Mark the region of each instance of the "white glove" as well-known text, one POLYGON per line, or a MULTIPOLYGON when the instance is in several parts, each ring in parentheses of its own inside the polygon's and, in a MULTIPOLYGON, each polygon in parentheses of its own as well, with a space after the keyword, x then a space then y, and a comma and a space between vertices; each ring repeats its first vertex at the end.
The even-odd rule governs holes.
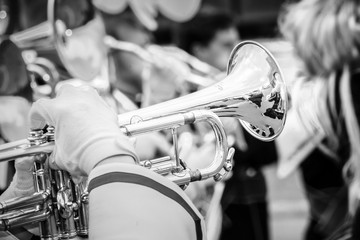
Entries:
POLYGON ((4 138, 9 141, 13 141, 21 139, 26 138, 29 131, 29 125, 27 119, 28 114, 30 109, 30 104, 25 98, 12 96, 0 96, 0 114, 0 130, 4 138))
MULTIPOLYGON (((33 157, 26 157, 22 158, 15 159, 15 167, 16 171, 11 183, 4 193, 0 197, 0 202, 8 200, 19 197, 30 196, 35 192, 34 186, 33 175, 33 161, 34 163, 33 157)), ((38 224, 33 224, 25 226, 28 231, 36 235, 40 235, 39 234, 38 224)), ((0 239, 15 239, 5 232, 0 233, 0 239)))
POLYGON ((70 85, 65 85, 59 89, 56 99, 41 99, 33 104, 30 114, 32 130, 42 128, 47 124, 55 127, 55 146, 50 164, 55 164, 60 168, 69 172, 74 177, 83 176, 87 176, 96 165, 103 160, 115 156, 130 156, 136 160, 137 158, 133 145, 129 140, 120 130, 117 121, 117 116, 103 100, 94 89, 88 86, 75 87, 70 85))
POLYGON ((33 157, 23 157, 25 158, 20 158, 16 160, 15 161, 15 167, 16 171, 12 181, 8 188, 7 189, 0 197, 0 201, 8 200, 17 197, 29 196, 33 194, 35 190, 34 191, 33 176, 33 157))

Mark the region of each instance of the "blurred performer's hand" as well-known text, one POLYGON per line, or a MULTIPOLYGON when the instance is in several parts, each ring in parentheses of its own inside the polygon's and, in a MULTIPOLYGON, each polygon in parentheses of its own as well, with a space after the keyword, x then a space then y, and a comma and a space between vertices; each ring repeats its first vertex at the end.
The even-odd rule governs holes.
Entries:
POLYGON ((30 195, 34 193, 33 178, 33 162, 34 162, 32 157, 23 157, 25 158, 20 158, 15 161, 15 167, 16 171, 12 181, 10 185, 7 189, 0 197, 0 201, 2 201, 17 197, 29 196, 30 195))
POLYGON ((21 97, 7 96, 0 96, 0 112, 3 114, 0 114, 0 129, 3 136, 6 140, 11 141, 22 139, 26 137, 29 131, 29 124, 27 120, 28 114, 31 106, 29 102, 25 99, 21 97))
MULTIPOLYGON (((31 196, 35 192, 34 188, 33 175, 33 157, 26 157, 20 158, 15 160, 15 168, 16 172, 11 183, 4 193, 0 197, 0 202, 8 200, 19 197, 31 196)), ((27 231, 28 231, 36 235, 40 235, 39 234, 38 224, 31 224, 26 227, 27 231)), ((5 235, 0 235, 1 239, 6 236, 6 232, 5 235)))
POLYGON ((154 64, 152 64, 147 75, 148 75, 144 81, 143 92, 144 90, 144 97, 142 107, 144 107, 155 104, 170 100, 178 97, 184 93, 184 83, 186 79, 190 73, 190 68, 184 63, 176 59, 165 54, 153 54, 153 60, 154 64))

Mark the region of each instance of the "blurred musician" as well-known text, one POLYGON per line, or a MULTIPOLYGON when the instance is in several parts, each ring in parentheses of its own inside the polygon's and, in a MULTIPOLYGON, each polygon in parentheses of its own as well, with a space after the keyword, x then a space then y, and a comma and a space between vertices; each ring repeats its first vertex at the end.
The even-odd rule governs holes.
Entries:
MULTIPOLYGON (((310 210, 309 225, 304 239, 359 239, 359 185, 359 103, 357 95, 359 88, 359 29, 359 1, 349 0, 338 1, 304 0, 286 6, 279 19, 281 33, 293 44, 295 53, 300 61, 302 74, 301 78, 297 82, 298 87, 293 95, 294 102, 293 106, 302 134, 296 136, 302 144, 299 150, 305 150, 305 154, 299 151, 301 157, 293 157, 283 163, 283 170, 300 166, 304 180, 306 193, 309 200, 310 210)), ((294 134, 295 129, 290 129, 289 134, 294 134)))

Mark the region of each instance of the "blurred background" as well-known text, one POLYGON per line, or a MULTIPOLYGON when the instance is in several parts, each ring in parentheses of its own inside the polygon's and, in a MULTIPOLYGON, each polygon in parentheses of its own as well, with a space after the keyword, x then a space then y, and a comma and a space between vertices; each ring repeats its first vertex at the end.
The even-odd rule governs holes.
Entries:
MULTIPOLYGON (((294 0, 291 1, 287 0, 271 0, 267 1, 255 0, 225 0, 221 1, 213 0, 202 0, 201 4, 201 8, 211 7, 216 9, 230 13, 236 23, 242 39, 267 38, 275 38, 279 36, 277 24, 279 12, 284 3, 294 2, 294 0)), ((177 23, 173 22, 166 18, 160 16, 159 21, 160 25, 158 30, 155 31, 155 35, 159 43, 164 42, 172 42, 177 23)))

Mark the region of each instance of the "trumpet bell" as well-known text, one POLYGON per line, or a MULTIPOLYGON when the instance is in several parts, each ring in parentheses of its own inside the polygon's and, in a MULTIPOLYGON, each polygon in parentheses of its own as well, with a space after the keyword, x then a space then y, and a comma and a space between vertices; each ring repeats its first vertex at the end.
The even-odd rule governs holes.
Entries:
MULTIPOLYGON (((282 72, 277 62, 270 52, 263 46, 256 42, 251 41, 247 41, 237 45, 233 50, 230 56, 227 69, 227 75, 239 76, 239 80, 228 81, 224 81, 223 87, 227 89, 231 89, 231 83, 235 84, 238 83, 247 86, 241 90, 246 92, 243 96, 249 109, 245 111, 248 114, 244 114, 234 111, 234 116, 238 118, 246 130, 253 136, 264 141, 269 141, 274 139, 282 132, 286 119, 288 107, 288 99, 286 85, 282 72), (224 85, 229 83, 228 87, 224 85)), ((246 109, 238 106, 238 110, 244 111, 246 109)), ((229 104, 229 109, 232 109, 231 104, 229 104)))
POLYGON ((276 61, 269 51, 257 42, 249 41, 244 41, 236 46, 231 53, 228 64, 228 74, 226 78, 219 82, 194 93, 175 99, 134 111, 119 115, 118 119, 120 126, 177 113, 186 112, 192 110, 200 109, 211 110, 220 117, 231 117, 239 119, 241 123, 250 134, 259 139, 265 141, 270 141, 275 139, 281 132, 285 123, 288 104, 286 85, 279 67, 276 61))

